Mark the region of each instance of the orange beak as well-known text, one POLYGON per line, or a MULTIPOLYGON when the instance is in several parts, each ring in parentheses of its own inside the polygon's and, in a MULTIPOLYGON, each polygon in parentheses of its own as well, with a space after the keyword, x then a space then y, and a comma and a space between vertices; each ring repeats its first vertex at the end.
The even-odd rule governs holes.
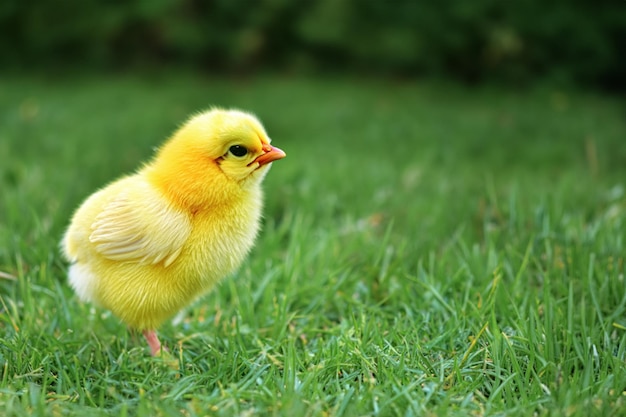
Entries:
POLYGON ((259 163, 259 167, 272 162, 276 160, 284 158, 286 155, 286 153, 280 149, 272 146, 268 144, 264 144, 262 149, 266 152, 265 153, 257 157, 251 164, 256 162, 259 163))

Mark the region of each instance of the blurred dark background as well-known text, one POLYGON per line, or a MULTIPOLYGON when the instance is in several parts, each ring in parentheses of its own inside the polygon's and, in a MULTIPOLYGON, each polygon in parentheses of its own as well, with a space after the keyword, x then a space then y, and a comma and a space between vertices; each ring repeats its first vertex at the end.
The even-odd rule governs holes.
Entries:
POLYGON ((201 71, 241 74, 262 71, 293 73, 344 72, 402 77, 430 76, 455 78, 469 83, 491 81, 520 85, 540 80, 547 80, 613 91, 626 91, 626 3, 622 0, 535 0, 409 1, 351 0, 215 0, 211 1, 191 0, 1 0, 0 5, 0 66, 6 70, 42 69, 75 70, 123 70, 137 68, 183 67, 201 71))

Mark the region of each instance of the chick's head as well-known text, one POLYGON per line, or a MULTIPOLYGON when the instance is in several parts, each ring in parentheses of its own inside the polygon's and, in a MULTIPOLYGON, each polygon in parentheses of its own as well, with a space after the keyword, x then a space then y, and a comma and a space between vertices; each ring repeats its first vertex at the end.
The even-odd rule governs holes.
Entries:
POLYGON ((208 204, 226 196, 232 196, 238 193, 259 185, 269 169, 271 162, 285 157, 285 152, 270 145, 271 140, 259 120, 251 114, 237 110, 214 109, 195 116, 188 120, 159 151, 149 169, 151 178, 166 191, 189 205, 208 204))

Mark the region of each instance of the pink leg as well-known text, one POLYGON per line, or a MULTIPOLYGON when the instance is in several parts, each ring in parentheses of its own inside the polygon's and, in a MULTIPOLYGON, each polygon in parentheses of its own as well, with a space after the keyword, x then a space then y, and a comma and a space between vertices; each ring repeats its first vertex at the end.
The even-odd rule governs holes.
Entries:
POLYGON ((143 335, 147 342, 150 348, 151 356, 157 356, 161 351, 161 344, 159 340, 155 330, 144 330, 143 335))

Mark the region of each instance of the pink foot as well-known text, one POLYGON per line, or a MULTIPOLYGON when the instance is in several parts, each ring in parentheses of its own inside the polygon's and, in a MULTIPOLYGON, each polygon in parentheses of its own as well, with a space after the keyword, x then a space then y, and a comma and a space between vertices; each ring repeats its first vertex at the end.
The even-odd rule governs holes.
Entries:
POLYGON ((155 330, 144 330, 143 335, 147 342, 150 348, 151 356, 158 356, 161 352, 162 346, 159 340, 155 330))

